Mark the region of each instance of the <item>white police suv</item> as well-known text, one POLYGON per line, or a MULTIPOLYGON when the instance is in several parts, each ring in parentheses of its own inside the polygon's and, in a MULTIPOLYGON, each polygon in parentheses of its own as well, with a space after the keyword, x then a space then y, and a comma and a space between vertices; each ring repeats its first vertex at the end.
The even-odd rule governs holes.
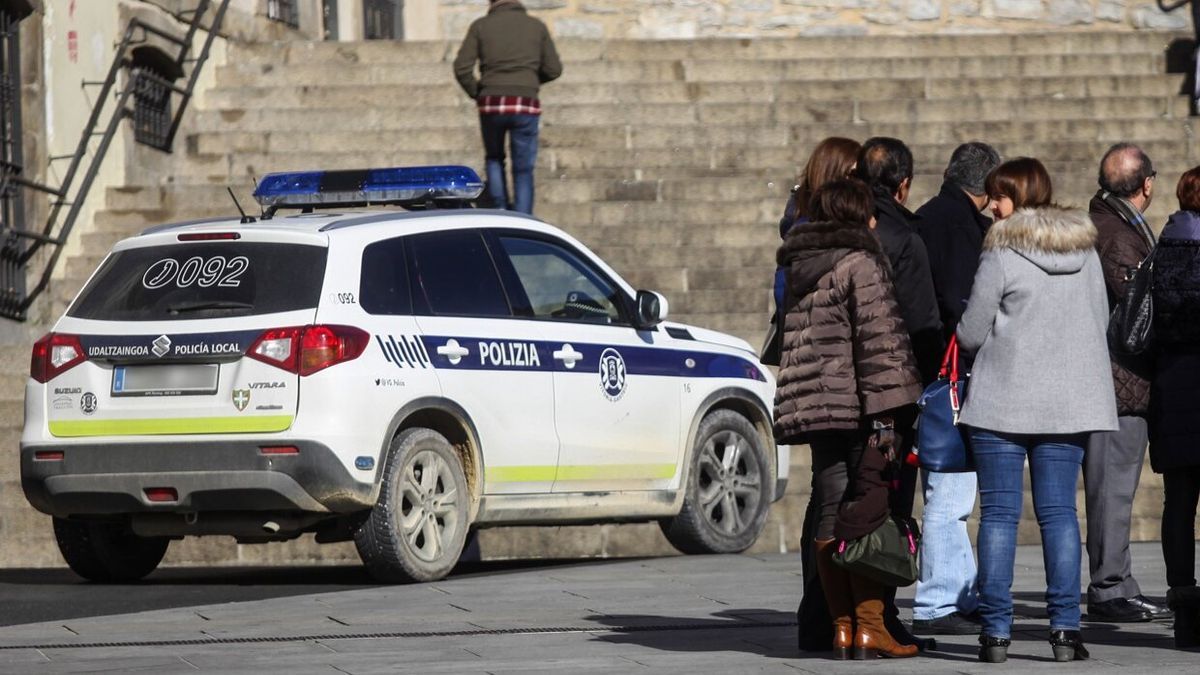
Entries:
POLYGON ((52 516, 57 542, 70 568, 89 580, 110 581, 140 579, 159 564, 171 538, 230 534, 242 542, 282 541, 312 532, 320 543, 353 540, 369 570, 381 580, 433 580, 452 570, 472 529, 498 525, 657 520, 670 541, 684 552, 737 552, 751 546, 763 527, 768 505, 784 493, 788 456, 771 441, 772 378, 745 342, 727 335, 664 321, 668 305, 662 295, 633 289, 583 245, 554 227, 518 214, 463 208, 482 189, 478 175, 463 166, 268 175, 255 192, 264 216, 161 225, 117 244, 49 334, 34 345, 21 446, 22 483, 31 505, 52 516), (414 210, 335 213, 319 209, 400 203, 414 210))

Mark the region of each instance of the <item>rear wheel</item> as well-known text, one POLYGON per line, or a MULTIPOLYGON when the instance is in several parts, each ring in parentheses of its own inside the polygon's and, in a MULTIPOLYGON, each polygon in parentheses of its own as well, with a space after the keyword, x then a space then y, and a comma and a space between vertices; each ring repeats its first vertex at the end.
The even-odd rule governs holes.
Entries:
POLYGON ((701 422, 691 456, 683 506, 677 516, 659 521, 666 538, 683 553, 738 553, 752 546, 764 527, 769 504, 770 474, 763 442, 756 428, 743 416, 730 410, 717 410, 706 416, 701 422))
POLYGON ((108 583, 136 581, 151 573, 162 560, 169 545, 169 539, 165 537, 142 537, 135 534, 126 523, 79 521, 54 518, 53 523, 56 540, 60 551, 67 564, 76 574, 91 581, 108 583))
POLYGON ((430 429, 415 428, 403 431, 393 440, 377 503, 355 534, 355 542, 360 555, 372 576, 382 581, 393 582, 430 581, 442 578, 450 572, 460 557, 469 529, 468 515, 469 497, 467 482, 460 458, 454 448, 444 436, 430 429))

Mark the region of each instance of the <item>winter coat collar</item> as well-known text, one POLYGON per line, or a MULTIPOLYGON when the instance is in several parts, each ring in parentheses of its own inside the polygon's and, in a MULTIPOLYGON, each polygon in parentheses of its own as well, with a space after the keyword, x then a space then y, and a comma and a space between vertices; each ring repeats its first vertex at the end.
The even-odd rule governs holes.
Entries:
POLYGON ((1081 210, 1050 207, 1019 209, 1009 217, 993 224, 984 240, 984 251, 1010 249, 1025 258, 1048 274, 1072 274, 1080 271, 1094 248, 1098 233, 1087 213, 1081 210))
POLYGON ((914 229, 916 223, 921 217, 909 210, 890 196, 883 196, 877 195, 875 199, 876 215, 880 225, 905 227, 910 230, 914 229))
POLYGON ((1039 251, 1049 253, 1069 253, 1093 249, 1098 235, 1087 213, 1081 210, 1050 206, 1048 207, 1019 209, 1008 218, 995 222, 990 229, 984 243, 984 250, 1013 249, 1017 251, 1039 251))
POLYGON ((1180 210, 1169 217, 1168 221, 1161 234, 1160 239, 1180 240, 1191 241, 1200 243, 1200 213, 1194 211, 1180 210))
POLYGON ((488 12, 489 14, 501 11, 512 10, 526 11, 526 9, 520 1, 521 0, 498 0, 489 7, 488 12))
POLYGON ((1152 247, 1155 240, 1154 235, 1143 215, 1134 205, 1127 200, 1104 190, 1100 190, 1093 197, 1089 204, 1089 213, 1110 218, 1131 229, 1146 241, 1148 246, 1152 247))
POLYGON ((943 197, 957 204, 965 210, 969 210, 974 220, 975 224, 979 227, 981 231, 986 231, 990 226, 992 221, 979 210, 963 188, 949 181, 945 181, 940 189, 939 196, 943 197))
POLYGON ((777 263, 782 266, 786 266, 806 251, 822 251, 836 249, 852 249, 863 250, 876 255, 883 253, 881 246, 875 235, 864 225, 829 222, 817 222, 797 221, 777 253, 777 263))

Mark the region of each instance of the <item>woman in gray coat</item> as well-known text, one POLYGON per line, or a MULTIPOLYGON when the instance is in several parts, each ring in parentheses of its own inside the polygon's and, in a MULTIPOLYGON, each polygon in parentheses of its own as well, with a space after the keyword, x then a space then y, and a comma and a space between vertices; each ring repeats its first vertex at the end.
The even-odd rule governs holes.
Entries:
POLYGON ((988 232, 967 309, 956 331, 961 348, 976 354, 961 422, 969 427, 981 495, 981 525, 977 541, 979 561, 979 607, 982 619, 980 660, 1003 663, 1011 636, 1012 610, 1011 586, 1023 492, 1023 469, 1028 456, 1035 506, 1043 543, 1051 643, 1056 661, 1082 660, 1089 657, 1079 634, 1080 534, 1075 505, 1076 489, 1087 433, 1118 428, 1106 340, 1107 300, 1100 262, 1095 251, 1096 230, 1085 211, 1053 207, 1051 182, 1044 166, 1034 158, 1019 158, 1000 165, 985 183, 996 221, 988 232))

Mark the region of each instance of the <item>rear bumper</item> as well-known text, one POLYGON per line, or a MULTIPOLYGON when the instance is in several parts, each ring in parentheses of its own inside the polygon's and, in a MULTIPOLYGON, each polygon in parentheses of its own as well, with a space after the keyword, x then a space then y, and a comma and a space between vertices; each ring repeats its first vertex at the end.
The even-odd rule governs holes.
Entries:
POLYGON ((28 500, 37 510, 54 516, 205 512, 218 511, 297 511, 323 513, 348 513, 372 507, 374 483, 357 481, 328 447, 313 441, 288 441, 300 451, 294 455, 263 455, 256 441, 219 442, 106 444, 30 444, 21 446, 21 484, 28 500), (174 488, 179 498, 171 502, 151 502, 144 492, 148 488, 174 488), (35 453, 49 451, 63 452, 62 460, 35 460, 35 453))

